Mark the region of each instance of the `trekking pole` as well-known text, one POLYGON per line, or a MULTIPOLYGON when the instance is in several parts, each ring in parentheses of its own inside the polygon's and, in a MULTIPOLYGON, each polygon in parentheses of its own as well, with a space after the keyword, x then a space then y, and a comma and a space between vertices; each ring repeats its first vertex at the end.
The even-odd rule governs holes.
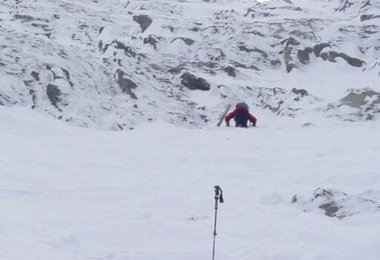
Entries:
POLYGON ((221 188, 218 185, 214 187, 215 189, 215 207, 214 224, 213 239, 213 243, 212 260, 216 259, 215 258, 215 243, 217 232, 216 233, 217 216, 218 206, 218 202, 222 203, 224 202, 223 197, 223 192, 221 188))

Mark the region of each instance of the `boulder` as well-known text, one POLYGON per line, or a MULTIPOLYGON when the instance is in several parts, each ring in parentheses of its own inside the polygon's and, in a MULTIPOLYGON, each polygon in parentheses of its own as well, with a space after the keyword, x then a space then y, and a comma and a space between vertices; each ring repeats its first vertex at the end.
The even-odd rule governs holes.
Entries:
POLYGON ((190 73, 186 72, 181 75, 181 84, 191 90, 202 90, 207 91, 211 89, 210 86, 210 85, 206 80, 202 78, 198 78, 194 75, 190 73))

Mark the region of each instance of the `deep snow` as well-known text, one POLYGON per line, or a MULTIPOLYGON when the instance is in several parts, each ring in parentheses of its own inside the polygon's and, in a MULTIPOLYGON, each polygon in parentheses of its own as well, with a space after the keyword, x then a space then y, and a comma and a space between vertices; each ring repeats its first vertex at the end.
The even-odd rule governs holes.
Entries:
POLYGON ((375 209, 363 211, 342 219, 327 217, 318 207, 309 210, 290 202, 294 194, 306 198, 317 188, 331 188, 350 194, 373 193, 372 199, 380 201, 380 176, 379 167, 380 149, 379 122, 370 122, 358 124, 327 121, 315 126, 301 127, 305 119, 282 119, 259 114, 259 127, 254 129, 214 128, 195 130, 179 128, 163 123, 145 124, 134 131, 120 132, 106 132, 89 129, 71 127, 22 108, 6 108, 0 106, 0 242, 0 259, 35 260, 85 260, 143 260, 211 259, 212 236, 214 207, 214 185, 219 184, 224 190, 225 203, 220 205, 219 214, 216 259, 245 260, 251 259, 280 260, 313 259, 380 260, 380 211, 375 209))

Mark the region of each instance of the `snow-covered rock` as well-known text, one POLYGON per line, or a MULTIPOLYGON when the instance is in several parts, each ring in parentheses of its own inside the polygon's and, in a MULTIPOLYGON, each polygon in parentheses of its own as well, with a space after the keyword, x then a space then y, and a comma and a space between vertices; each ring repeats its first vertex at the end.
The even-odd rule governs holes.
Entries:
POLYGON ((374 120, 380 118, 380 93, 368 88, 363 89, 354 89, 350 90, 348 94, 343 98, 339 101, 333 104, 329 104, 327 109, 327 113, 331 116, 341 118, 347 121, 370 120, 374 120))
POLYGON ((331 217, 343 218, 351 216, 358 214, 367 213, 373 213, 380 210, 380 198, 376 192, 370 190, 360 194, 355 195, 351 195, 337 190, 329 189, 317 188, 312 194, 311 198, 305 198, 301 196, 294 195, 292 199, 293 203, 301 207, 305 212, 309 212, 322 211, 326 216, 331 217))

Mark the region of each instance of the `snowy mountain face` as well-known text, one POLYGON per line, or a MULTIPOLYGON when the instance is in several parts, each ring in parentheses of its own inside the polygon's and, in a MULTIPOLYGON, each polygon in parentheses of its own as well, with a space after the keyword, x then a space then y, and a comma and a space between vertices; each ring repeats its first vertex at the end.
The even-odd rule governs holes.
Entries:
POLYGON ((161 120, 189 127, 200 127, 214 124, 227 104, 243 100, 250 105, 254 114, 270 112, 280 116, 319 115, 350 121, 374 120, 380 117, 380 89, 378 83, 380 72, 380 5, 379 1, 327 0, 280 0, 261 2, 238 0, 203 1, 199 0, 174 1, 102 0, 3 0, 0 4, 0 106, 26 106, 71 124, 106 129, 131 129, 139 123, 161 120))

